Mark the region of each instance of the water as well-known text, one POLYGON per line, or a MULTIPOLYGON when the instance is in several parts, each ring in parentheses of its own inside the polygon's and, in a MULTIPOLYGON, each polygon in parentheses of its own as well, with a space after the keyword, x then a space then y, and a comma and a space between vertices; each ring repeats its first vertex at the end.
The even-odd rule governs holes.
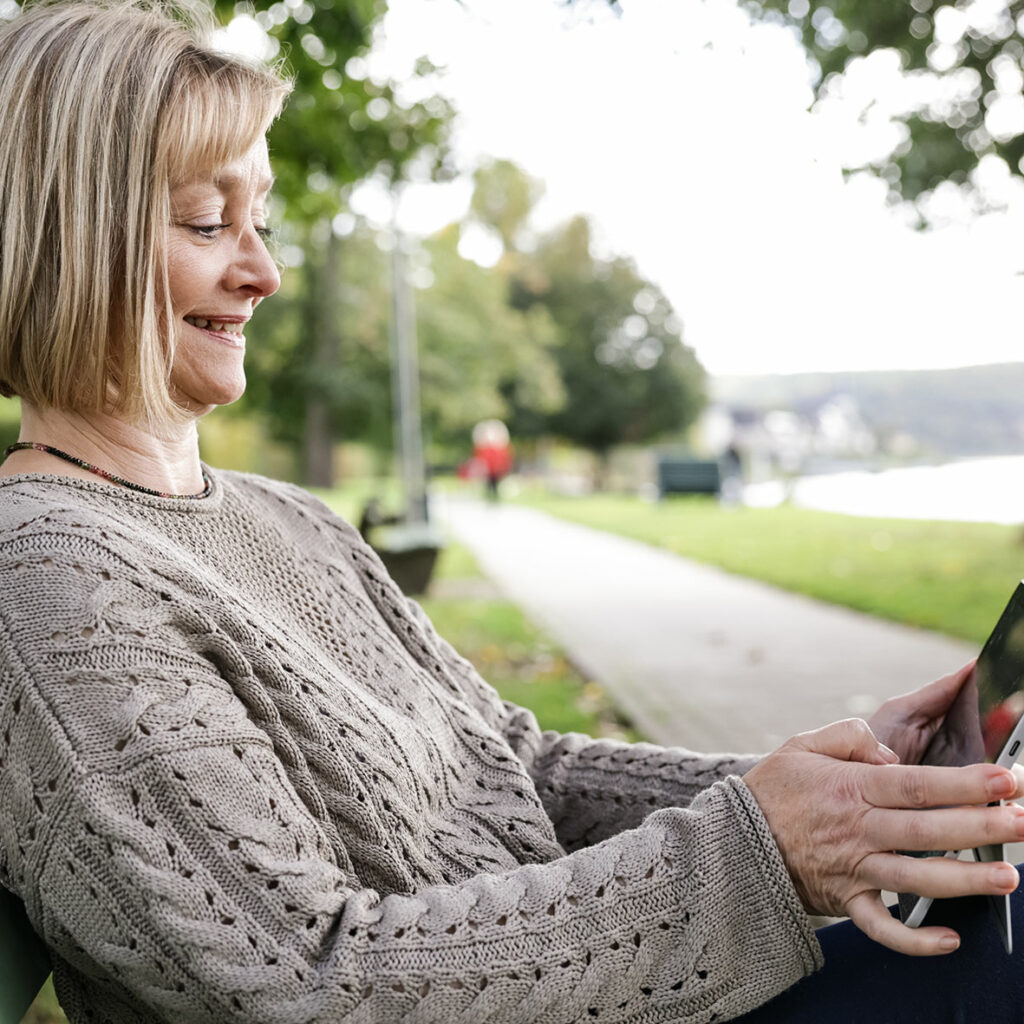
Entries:
MULTIPOLYGON (((935 466, 892 469, 878 472, 854 471, 798 478, 792 485, 791 501, 803 507, 863 516, 1008 523, 1024 523, 1024 456, 999 456, 963 460, 935 466)), ((785 484, 775 481, 745 486, 743 496, 744 504, 763 507, 780 503, 785 496, 785 484)))

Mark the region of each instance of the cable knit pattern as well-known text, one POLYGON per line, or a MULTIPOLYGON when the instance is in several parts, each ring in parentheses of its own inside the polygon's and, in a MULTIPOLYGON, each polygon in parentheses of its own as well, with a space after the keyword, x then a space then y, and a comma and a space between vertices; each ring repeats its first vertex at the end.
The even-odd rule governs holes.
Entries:
POLYGON ((103 483, 33 475, 0 480, 0 880, 25 900, 30 918, 54 954, 57 991, 73 1024, 376 1022, 564 1024, 571 1022, 724 1021, 759 1005, 820 965, 820 951, 759 809, 738 776, 751 761, 540 732, 531 713, 507 704, 436 634, 418 607, 405 600, 353 528, 298 488, 250 476, 210 470, 215 490, 205 501, 184 503, 134 494, 103 483))

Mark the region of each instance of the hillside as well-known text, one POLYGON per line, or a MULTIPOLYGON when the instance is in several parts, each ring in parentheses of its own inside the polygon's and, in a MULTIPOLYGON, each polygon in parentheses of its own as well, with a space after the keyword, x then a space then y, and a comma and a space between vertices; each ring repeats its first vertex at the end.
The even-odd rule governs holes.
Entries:
POLYGON ((910 434, 925 454, 956 455, 1024 453, 1024 362, 941 370, 848 372, 761 376, 722 376, 710 380, 710 398, 731 407, 757 410, 786 409, 809 413, 835 394, 848 394, 856 400, 866 421, 882 439, 910 434))

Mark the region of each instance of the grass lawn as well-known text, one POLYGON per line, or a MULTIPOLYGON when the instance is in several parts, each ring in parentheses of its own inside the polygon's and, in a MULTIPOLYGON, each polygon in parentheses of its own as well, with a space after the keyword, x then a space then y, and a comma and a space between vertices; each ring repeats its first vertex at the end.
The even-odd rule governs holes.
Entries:
POLYGON ((61 1010, 53 989, 51 976, 46 983, 22 1020, 22 1024, 67 1024, 67 1019, 61 1010))
POLYGON ((785 506, 765 510, 724 506, 713 499, 683 497, 652 504, 637 498, 608 495, 567 498, 528 493, 519 499, 539 509, 595 528, 615 532, 780 587, 912 625, 926 627, 982 644, 1024 570, 1024 544, 1020 527, 989 524, 863 518, 785 506))

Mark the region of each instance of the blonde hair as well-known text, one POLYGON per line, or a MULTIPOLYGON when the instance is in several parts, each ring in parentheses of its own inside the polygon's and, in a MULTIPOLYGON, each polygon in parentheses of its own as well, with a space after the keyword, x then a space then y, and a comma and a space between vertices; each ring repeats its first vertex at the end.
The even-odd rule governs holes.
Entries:
POLYGON ((157 0, 68 0, 31 5, 0 31, 0 390, 36 405, 80 411, 109 411, 159 427, 184 417, 168 392, 173 349, 164 242, 170 221, 169 192, 175 184, 228 163, 246 153, 268 128, 291 87, 276 70, 215 51, 206 40, 215 24, 203 4, 162 4, 157 0))

